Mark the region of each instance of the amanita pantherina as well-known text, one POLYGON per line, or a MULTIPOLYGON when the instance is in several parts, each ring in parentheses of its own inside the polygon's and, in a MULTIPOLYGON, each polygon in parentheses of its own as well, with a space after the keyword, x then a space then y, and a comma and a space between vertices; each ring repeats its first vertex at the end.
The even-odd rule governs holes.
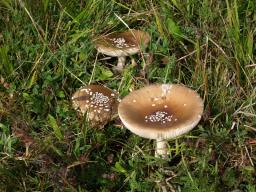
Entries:
POLYGON ((122 71, 125 64, 126 58, 126 56, 129 56, 137 53, 142 49, 140 48, 145 48, 147 47, 150 40, 150 37, 148 33, 138 30, 128 30, 130 31, 113 33, 103 36, 99 37, 94 40, 94 44, 98 52, 102 53, 106 55, 114 57, 118 57, 118 63, 116 67, 114 67, 115 70, 120 72, 122 71))
POLYGON ((92 127, 102 127, 110 121, 113 116, 117 113, 118 99, 117 93, 106 87, 98 85, 89 85, 81 88, 73 94, 72 99, 73 104, 74 108, 79 110, 83 115, 87 112, 88 121, 91 128, 92 127))
POLYGON ((191 89, 179 84, 158 84, 154 85, 150 85, 130 93, 125 97, 123 98, 118 107, 118 113, 121 120, 128 129, 134 133, 142 137, 156 140, 156 156, 167 157, 167 146, 166 139, 173 138, 182 134, 186 133, 196 126, 200 120, 203 112, 203 101, 197 93, 191 89))

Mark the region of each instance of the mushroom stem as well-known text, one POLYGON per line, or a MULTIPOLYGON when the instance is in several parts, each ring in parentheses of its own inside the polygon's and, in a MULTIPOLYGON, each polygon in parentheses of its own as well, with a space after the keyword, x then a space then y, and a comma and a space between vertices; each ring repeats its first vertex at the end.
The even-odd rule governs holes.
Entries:
POLYGON ((26 143, 25 145, 26 151, 25 152, 25 156, 28 157, 29 155, 29 148, 31 144, 32 143, 26 143))
POLYGON ((114 67, 114 71, 115 70, 119 72, 122 72, 125 64, 126 58, 125 56, 122 56, 118 57, 118 62, 116 67, 114 67))
POLYGON ((167 141, 163 139, 156 139, 156 144, 155 157, 159 157, 166 158, 168 157, 168 153, 167 148, 168 150, 167 141))

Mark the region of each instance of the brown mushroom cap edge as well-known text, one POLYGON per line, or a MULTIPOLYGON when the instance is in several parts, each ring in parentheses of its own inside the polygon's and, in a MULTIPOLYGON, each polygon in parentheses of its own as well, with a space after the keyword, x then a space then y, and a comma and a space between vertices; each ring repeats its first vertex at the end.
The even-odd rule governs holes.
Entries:
POLYGON ((189 131, 197 125, 201 118, 203 111, 203 101, 197 93, 191 89, 179 84, 157 84, 155 85, 150 85, 132 92, 124 98, 122 100, 118 108, 118 114, 123 123, 129 130, 138 135, 145 138, 161 140, 176 137, 189 131))

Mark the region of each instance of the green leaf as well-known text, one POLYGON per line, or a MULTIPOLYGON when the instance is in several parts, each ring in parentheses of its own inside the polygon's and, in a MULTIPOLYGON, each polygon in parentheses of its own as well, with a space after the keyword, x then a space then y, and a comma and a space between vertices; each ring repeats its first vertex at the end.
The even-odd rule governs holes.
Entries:
POLYGON ((8 53, 9 51, 9 46, 7 45, 3 45, 5 46, 0 47, 0 70, 2 71, 4 68, 4 72, 7 74, 11 74, 13 71, 13 65, 10 60, 9 57, 8 53))
POLYGON ((3 133, 9 134, 10 131, 8 127, 5 125, 1 123, 0 124, 0 131, 1 129, 3 133))
POLYGON ((88 56, 88 55, 82 52, 79 54, 79 61, 83 61, 87 60, 88 56))
POLYGON ((100 65, 97 69, 95 76, 97 77, 96 80, 106 80, 110 79, 113 75, 112 71, 111 71, 107 68, 101 66, 100 65))
POLYGON ((27 88, 31 88, 33 84, 34 85, 36 83, 37 79, 37 73, 38 72, 34 71, 32 76, 29 81, 27 88))
POLYGON ((171 1, 174 5, 174 6, 180 10, 181 10, 181 7, 179 3, 175 0, 171 0, 171 1))
POLYGON ((45 13, 47 11, 49 4, 49 0, 42 0, 43 5, 45 13))
POLYGON ((52 115, 48 114, 48 122, 49 124, 52 128, 56 137, 60 140, 61 140, 63 139, 63 135, 62 134, 59 126, 58 125, 56 120, 52 115))
POLYGON ((127 172, 127 170, 118 162, 116 162, 115 165, 116 172, 117 170, 118 172, 126 174, 127 172))
POLYGON ((25 92, 24 93, 23 91, 22 96, 26 101, 31 101, 31 98, 29 94, 25 92))
POLYGON ((167 21, 167 28, 169 33, 176 39, 180 39, 183 35, 181 31, 179 26, 177 24, 172 18, 168 18, 167 21))
POLYGON ((65 98, 65 94, 64 91, 59 91, 57 94, 58 97, 61 98, 65 98))

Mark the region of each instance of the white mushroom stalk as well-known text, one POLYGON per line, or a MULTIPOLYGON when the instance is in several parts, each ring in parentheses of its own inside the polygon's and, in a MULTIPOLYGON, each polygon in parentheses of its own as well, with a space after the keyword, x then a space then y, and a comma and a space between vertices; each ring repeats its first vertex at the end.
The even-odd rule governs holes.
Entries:
POLYGON ((117 66, 113 67, 115 71, 122 72, 125 65, 126 57, 129 56, 136 54, 141 51, 141 47, 145 48, 147 47, 150 40, 150 37, 148 33, 142 31, 136 30, 129 30, 129 31, 118 33, 114 33, 99 37, 94 40, 94 44, 98 52, 102 53, 106 55, 114 57, 118 57, 118 61, 117 66))
POLYGON ((195 127, 200 120, 203 112, 203 102, 199 95, 193 90, 182 85, 174 84, 159 84, 155 85, 151 85, 132 92, 124 98, 122 100, 118 108, 118 113, 121 120, 128 129, 134 133, 142 137, 156 140, 155 156, 164 158, 168 157, 168 148, 167 139, 173 138, 186 133, 195 127))
POLYGON ((115 71, 122 72, 125 65, 126 59, 126 57, 124 56, 120 56, 119 58, 118 56, 118 61, 117 66, 113 68, 115 71))
POLYGON ((168 145, 166 140, 164 139, 156 139, 156 146, 155 153, 155 157, 160 157, 167 158, 168 156, 168 145))

